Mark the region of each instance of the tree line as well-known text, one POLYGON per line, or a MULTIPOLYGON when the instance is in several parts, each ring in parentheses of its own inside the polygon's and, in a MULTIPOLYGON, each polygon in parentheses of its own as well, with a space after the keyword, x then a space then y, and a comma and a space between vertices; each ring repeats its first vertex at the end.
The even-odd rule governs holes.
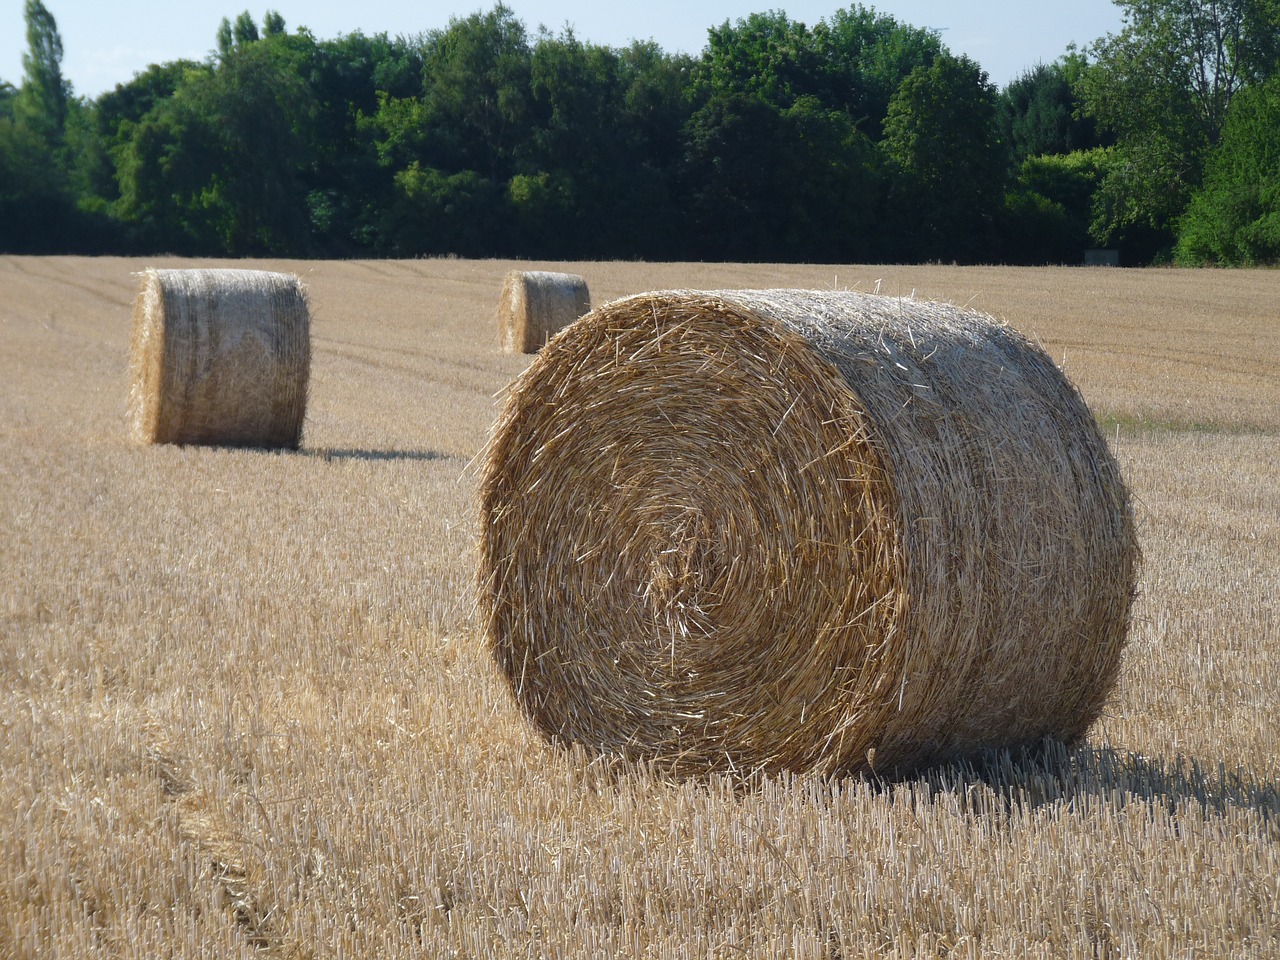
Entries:
POLYGON ((96 99, 78 98, 61 74, 62 46, 54 17, 40 0, 25 0, 28 52, 20 85, 0 81, 0 249, 8 252, 313 257, 419 256, 833 262, 1078 263, 1087 247, 1117 248, 1125 263, 1266 264, 1280 262, 1280 0, 1121 0, 1123 29, 1033 69, 999 91, 975 61, 949 51, 937 34, 855 3, 810 27, 773 10, 710 28, 701 55, 671 54, 649 41, 614 49, 579 39, 571 29, 532 32, 502 3, 412 38, 356 33, 323 40, 268 11, 259 24, 248 12, 223 20, 207 60, 158 63, 96 99))

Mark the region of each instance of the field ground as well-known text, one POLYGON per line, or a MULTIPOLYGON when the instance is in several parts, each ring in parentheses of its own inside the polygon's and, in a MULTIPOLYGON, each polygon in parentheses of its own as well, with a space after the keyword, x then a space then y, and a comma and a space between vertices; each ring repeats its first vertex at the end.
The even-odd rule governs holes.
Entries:
POLYGON ((1280 272, 436 261, 235 263, 298 272, 309 285, 313 312, 313 377, 303 449, 292 454, 130 445, 125 424, 129 322, 138 269, 199 261, 0 257, 0 957, 1280 957, 1280 272), (642 768, 547 746, 524 722, 479 643, 473 607, 475 457, 496 414, 495 397, 529 360, 499 354, 494 313, 503 275, 513 266, 581 273, 596 303, 635 291, 677 287, 842 287, 970 304, 1034 334, 1082 390, 1115 448, 1135 496, 1145 561, 1133 635, 1111 709, 1072 755, 940 771, 895 784, 792 777, 668 782, 642 768))

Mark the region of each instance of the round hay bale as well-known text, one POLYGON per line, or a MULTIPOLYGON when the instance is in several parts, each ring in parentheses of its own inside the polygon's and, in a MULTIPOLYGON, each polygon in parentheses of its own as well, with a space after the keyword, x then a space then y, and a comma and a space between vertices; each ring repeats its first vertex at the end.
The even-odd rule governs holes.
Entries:
POLYGON ((1115 681, 1127 632, 1139 555, 1128 494, 1115 461, 1082 398, 1040 347, 991 317, 943 305, 833 291, 651 292, 603 305, 554 339, 513 385, 482 462, 479 598, 489 645, 524 711, 547 736, 655 762, 681 773, 744 769, 895 773, 996 749, 1078 739, 1098 715, 1115 681))
POLYGON ((299 278, 288 274, 238 269, 152 270, 143 273, 133 315, 129 409, 132 436, 137 442, 285 448, 296 448, 300 441, 306 405, 310 363, 309 313, 305 290, 299 278))
POLYGON ((570 274, 540 271, 511 271, 505 279, 498 306, 498 322, 502 351, 508 353, 535 353, 555 334, 591 309, 589 292, 586 282, 582 277, 570 274))

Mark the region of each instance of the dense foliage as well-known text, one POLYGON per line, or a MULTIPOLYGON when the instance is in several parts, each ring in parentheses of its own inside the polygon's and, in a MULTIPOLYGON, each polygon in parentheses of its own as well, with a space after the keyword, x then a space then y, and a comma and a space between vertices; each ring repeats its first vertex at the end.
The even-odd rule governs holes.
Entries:
POLYGON ((949 52, 937 35, 856 3, 809 27, 776 10, 712 27, 701 55, 668 54, 649 41, 617 49, 542 30, 533 35, 503 3, 413 38, 355 33, 324 41, 267 10, 260 26, 247 11, 221 23, 210 59, 157 64, 94 100, 76 97, 61 73, 62 46, 54 17, 40 0, 25 0, 28 49, 20 86, 0 81, 0 251, 310 256, 482 256, 813 261, 1079 262, 1086 246, 1117 246, 1128 263, 1176 255, 1186 262, 1263 263, 1280 259, 1275 221, 1280 184, 1274 136, 1280 0, 1117 0, 1126 12, 1122 32, 1035 68, 999 92, 978 64, 949 52))

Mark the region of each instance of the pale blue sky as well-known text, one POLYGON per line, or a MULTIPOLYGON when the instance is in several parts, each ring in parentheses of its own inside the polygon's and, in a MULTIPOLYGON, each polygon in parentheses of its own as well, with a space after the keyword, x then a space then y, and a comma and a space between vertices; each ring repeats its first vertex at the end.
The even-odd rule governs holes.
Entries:
MULTIPOLYGON (((446 26, 450 18, 493 8, 492 0, 360 0, 227 0, 223 4, 175 3, 171 0, 42 0, 56 20, 64 46, 63 73, 78 95, 94 97, 129 79, 150 64, 184 58, 201 60, 214 48, 219 21, 247 8, 259 24, 266 9, 279 10, 290 31, 305 25, 321 40, 359 31, 369 34, 411 35, 446 26)), ((1121 9, 1111 0, 1072 0, 1058 3, 1030 0, 888 0, 864 4, 907 24, 940 29, 942 40, 952 52, 967 54, 985 69, 1000 88, 1038 63, 1055 61, 1073 41, 1080 47, 1121 28, 1121 9)), ((620 47, 635 39, 654 39, 666 50, 696 53, 704 46, 707 28, 760 11, 781 8, 792 19, 812 25, 849 4, 808 0, 704 0, 696 3, 685 0, 508 0, 507 4, 532 33, 542 24, 557 33, 568 23, 580 39, 620 47)), ((26 48, 23 0, 0 0, 0 79, 19 86, 23 74, 21 58, 26 48)))

